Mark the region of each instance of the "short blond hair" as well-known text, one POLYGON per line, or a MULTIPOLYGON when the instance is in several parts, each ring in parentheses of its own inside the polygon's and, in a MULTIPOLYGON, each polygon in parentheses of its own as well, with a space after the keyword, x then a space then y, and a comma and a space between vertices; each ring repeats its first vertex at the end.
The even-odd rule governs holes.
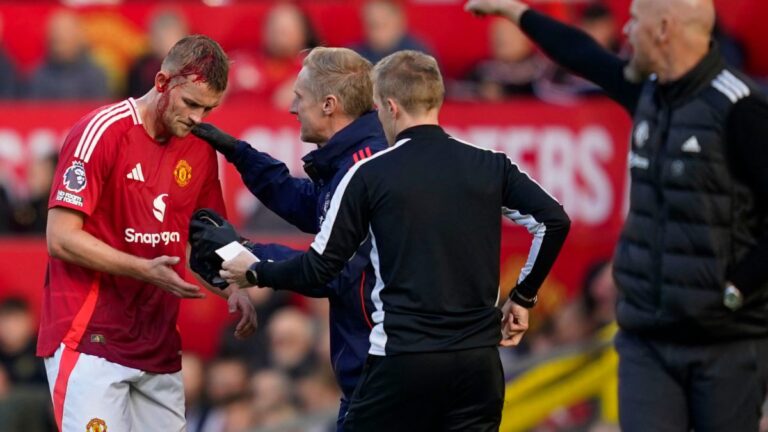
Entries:
POLYGON ((337 97, 344 113, 352 117, 356 118, 373 109, 373 87, 370 75, 372 64, 367 60, 352 50, 345 48, 318 47, 313 49, 303 61, 303 66, 308 72, 310 91, 317 101, 328 95, 333 95, 337 97))
POLYGON ((441 107, 445 92, 443 81, 439 67, 434 57, 420 52, 409 50, 404 50, 392 54, 379 61, 373 69, 373 79, 378 97, 382 102, 388 98, 396 100, 404 110, 410 113, 418 113, 441 107))

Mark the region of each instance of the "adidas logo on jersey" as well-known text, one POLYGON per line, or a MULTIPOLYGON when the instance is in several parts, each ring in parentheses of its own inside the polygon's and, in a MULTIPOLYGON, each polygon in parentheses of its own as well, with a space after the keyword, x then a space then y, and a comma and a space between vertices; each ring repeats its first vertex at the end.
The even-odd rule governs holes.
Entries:
POLYGON ((701 148, 699 142, 695 136, 691 136, 687 141, 685 141, 681 148, 682 152, 697 153, 701 153, 701 148))
POLYGON ((142 182, 146 182, 142 172, 141 164, 137 163, 135 167, 128 173, 126 177, 129 179, 142 182))

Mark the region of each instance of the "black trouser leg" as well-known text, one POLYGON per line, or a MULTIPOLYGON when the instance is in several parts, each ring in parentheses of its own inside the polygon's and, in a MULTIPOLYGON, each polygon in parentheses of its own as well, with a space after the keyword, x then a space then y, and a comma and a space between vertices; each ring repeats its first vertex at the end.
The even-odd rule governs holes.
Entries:
POLYGON ((421 432, 451 430, 494 431, 498 429, 503 401, 503 377, 496 347, 450 352, 405 354, 383 357, 370 356, 352 400, 344 425, 344 431, 374 432, 379 431, 416 431, 421 432), (457 424, 466 426, 457 429, 457 424))

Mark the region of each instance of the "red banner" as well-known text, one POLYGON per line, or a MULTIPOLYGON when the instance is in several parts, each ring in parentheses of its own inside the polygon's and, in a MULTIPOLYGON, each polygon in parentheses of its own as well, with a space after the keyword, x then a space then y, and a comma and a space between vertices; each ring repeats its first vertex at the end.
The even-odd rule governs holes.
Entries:
MULTIPOLYGON (((629 134, 630 119, 618 106, 607 100, 593 100, 571 107, 558 107, 534 101, 522 101, 496 105, 478 104, 446 104, 440 120, 453 135, 479 146, 504 152, 524 170, 562 202, 573 221, 573 227, 562 255, 543 289, 541 311, 552 310, 578 290, 586 268, 597 260, 609 257, 621 226, 625 207, 627 138, 629 134)), ((18 186, 13 192, 23 196, 27 162, 37 155, 58 147, 70 126, 95 106, 78 104, 15 104, 0 106, 0 171, 18 186)), ((294 116, 265 107, 225 102, 208 120, 286 163, 295 175, 302 175, 300 157, 315 147, 298 141, 298 123, 294 116)), ((0 240, 0 297, 15 292, 29 297, 37 306, 44 276, 46 258, 45 243, 40 240, 20 241, 0 240)), ((217 298, 203 301, 184 301, 181 329, 196 336, 185 340, 186 347, 207 354, 211 353, 226 315, 224 302, 217 298)), ((502 246, 502 288, 507 289, 514 285, 530 245, 530 237, 525 230, 510 223, 505 223, 502 246)), ((243 185, 237 172, 221 158, 223 184, 229 213, 234 223, 240 227, 259 205, 243 185)), ((308 245, 311 237, 293 234, 283 235, 261 230, 256 226, 256 241, 273 240, 304 248, 308 245)))

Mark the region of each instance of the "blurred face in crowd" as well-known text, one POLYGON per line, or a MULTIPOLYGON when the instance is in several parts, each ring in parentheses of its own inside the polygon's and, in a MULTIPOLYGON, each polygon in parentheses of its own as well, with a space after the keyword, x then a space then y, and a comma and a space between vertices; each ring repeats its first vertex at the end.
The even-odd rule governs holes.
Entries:
POLYGON ((291 308, 286 308, 272 316, 268 330, 270 341, 272 359, 275 365, 283 369, 289 369, 298 365, 311 354, 313 346, 312 326, 309 318, 299 311, 291 308))
POLYGON ((30 342, 34 336, 35 329, 32 316, 28 311, 18 310, 6 312, 0 315, 0 349, 3 353, 10 354, 15 354, 24 350, 30 342))
POLYGON ((175 44, 180 40, 187 35, 187 26, 181 17, 170 13, 166 13, 155 18, 150 26, 150 44, 152 52, 157 58, 164 58, 175 44))
POLYGON ((398 6, 386 1, 379 1, 375 0, 365 5, 363 14, 364 30, 368 44, 376 51, 384 52, 388 51, 396 45, 405 34, 405 19, 402 12, 398 6))
POLYGON ((251 379, 251 392, 253 396, 253 404, 255 409, 259 412, 266 412, 277 408, 289 402, 290 383, 285 375, 275 370, 264 370, 253 375, 251 379))
POLYGON ((76 61, 82 53, 85 47, 85 39, 79 18, 74 13, 67 11, 63 11, 53 14, 48 23, 47 34, 47 43, 49 56, 53 61, 61 63, 70 63, 76 61))
POLYGON ((295 6, 287 4, 282 4, 273 8, 269 13, 265 27, 264 42, 265 40, 265 49, 270 56, 281 58, 292 58, 298 55, 300 51, 306 48, 307 37, 304 20, 301 11, 295 6))
POLYGON ((233 359, 217 360, 209 366, 206 383, 208 396, 212 403, 220 403, 247 393, 248 379, 248 375, 246 366, 241 360, 233 359))
POLYGON ((203 390, 204 370, 202 360, 193 354, 185 353, 182 356, 182 377, 186 406, 192 406, 198 403, 201 399, 203 390))
POLYGON ((168 72, 162 71, 156 75, 156 88, 160 95, 157 108, 159 123, 157 137, 164 137, 174 136, 182 138, 188 135, 195 124, 199 123, 220 103, 223 93, 214 91, 204 82, 197 80, 197 75, 171 77, 168 72))
POLYGON ((290 113, 297 116, 297 118, 300 123, 300 139, 305 142, 312 143, 322 146, 329 140, 333 133, 328 117, 324 110, 324 100, 315 96, 312 92, 309 83, 311 79, 311 72, 305 67, 300 72, 294 86, 294 96, 290 108, 290 113))
POLYGON ((507 62, 515 62, 523 60, 529 56, 533 51, 533 46, 517 25, 506 19, 495 19, 490 28, 490 41, 493 58, 499 60, 507 62))
POLYGON ((581 26, 582 30, 583 30, 605 48, 612 48, 616 40, 615 25, 613 18, 608 16, 597 19, 584 21, 581 26))

